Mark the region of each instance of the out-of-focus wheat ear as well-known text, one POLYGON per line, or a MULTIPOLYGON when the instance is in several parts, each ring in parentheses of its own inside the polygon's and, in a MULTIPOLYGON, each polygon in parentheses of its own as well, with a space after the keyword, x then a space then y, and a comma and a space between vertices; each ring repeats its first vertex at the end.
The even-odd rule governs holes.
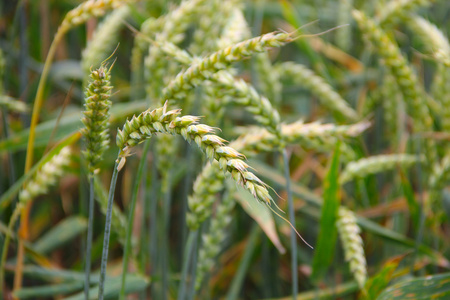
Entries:
POLYGON ((103 61, 109 56, 111 52, 118 44, 119 32, 124 25, 123 21, 129 16, 131 11, 129 6, 121 6, 111 12, 97 28, 94 33, 92 38, 88 43, 82 54, 81 62, 83 71, 89 75, 91 68, 99 68, 98 64, 103 61))
POLYGON ((224 26, 222 33, 218 42, 217 43, 219 49, 225 48, 242 41, 246 39, 250 38, 251 35, 250 30, 246 21, 244 14, 240 5, 236 5, 231 13, 229 18, 224 26))
POLYGON ((3 107, 10 111, 24 113, 29 112, 29 107, 23 102, 19 100, 13 98, 9 96, 0 94, 0 107, 3 107))
POLYGON ((251 113, 252 113, 256 120, 270 131, 275 134, 279 135, 280 125, 280 117, 278 112, 267 98, 258 93, 254 87, 241 79, 236 79, 228 72, 219 72, 209 79, 216 85, 216 88, 221 88, 222 97, 243 106, 251 113))
MULTIPOLYGON (((48 192, 51 186, 55 185, 65 172, 65 168, 70 164, 72 151, 69 146, 64 147, 46 163, 41 167, 33 177, 20 192, 18 198, 19 200, 16 205, 10 219, 8 227, 10 232, 14 232, 14 227, 18 218, 29 202, 33 199, 48 192)), ((7 235, 4 242, 2 255, 0 265, 0 281, 3 285, 4 273, 4 268, 7 256, 8 248, 10 239, 10 235, 7 235)))
MULTIPOLYGON (((349 24, 351 21, 351 12, 353 8, 353 0, 339 0, 339 3, 337 19, 337 25, 349 24)), ((351 26, 344 26, 346 27, 339 28, 336 32, 336 36, 335 40, 340 49, 347 51, 350 49, 351 41, 351 26)))
POLYGON ((78 6, 67 13, 61 25, 59 30, 66 31, 70 30, 72 28, 85 22, 92 17, 99 17, 105 15, 107 11, 112 9, 116 9, 125 4, 131 3, 135 1, 132 0, 87 0, 78 6))
POLYGON ((110 100, 112 87, 110 81, 110 77, 111 68, 108 68, 104 63, 97 69, 92 71, 90 75, 90 81, 85 92, 85 109, 82 121, 85 126, 82 131, 86 141, 86 150, 84 154, 87 160, 90 174, 98 173, 98 164, 101 160, 104 152, 109 146, 109 128, 108 130, 111 102, 110 100))
POLYGON ((322 105, 336 114, 341 117, 344 117, 347 122, 355 121, 359 119, 357 112, 352 108, 350 106, 347 101, 342 98, 324 79, 314 73, 313 71, 302 65, 291 62, 283 63, 277 66, 280 74, 282 74, 282 78, 292 80, 297 84, 305 87, 318 97, 318 99, 322 105))
POLYGON ((388 26, 398 22, 398 21, 403 20, 409 17, 411 13, 420 8, 430 6, 434 0, 391 0, 387 5, 383 5, 378 8, 380 12, 375 21, 382 26, 388 26))
POLYGON ((197 21, 197 26, 193 34, 193 41, 189 48, 190 52, 196 55, 203 55, 206 53, 217 50, 217 43, 219 39, 220 33, 229 16, 234 5, 234 1, 210 0, 210 1, 203 3, 201 8, 202 16, 197 21))
POLYGON ((400 131, 402 126, 405 126, 406 121, 405 118, 407 116, 402 115, 402 108, 404 104, 402 94, 395 79, 389 71, 386 71, 381 88, 383 112, 383 116, 386 124, 385 131, 387 135, 394 143, 398 143, 399 138, 397 136, 400 131))
POLYGON ((336 223, 336 225, 339 235, 344 251, 345 260, 349 263, 350 270, 354 277, 360 288, 363 288, 367 278, 367 266, 363 244, 360 234, 360 229, 356 222, 356 218, 353 212, 346 208, 341 206, 338 211, 338 217, 336 223))
POLYGON ((224 182, 225 178, 223 171, 221 171, 217 162, 207 163, 195 180, 193 188, 193 193, 188 199, 189 212, 187 216, 187 224, 190 230, 197 230, 202 223, 212 214, 212 206, 218 196, 225 188, 224 182))
POLYGON ((407 19, 406 23, 411 29, 418 38, 422 41, 423 45, 430 55, 434 57, 443 64, 450 65, 450 44, 448 39, 442 31, 436 25, 425 19, 417 15, 412 15, 407 19))
POLYGON ((240 42, 240 43, 227 47, 212 54, 191 65, 188 69, 179 73, 169 84, 163 91, 163 99, 183 99, 188 91, 202 82, 210 78, 219 71, 227 68, 233 63, 248 57, 255 53, 258 53, 274 47, 279 47, 294 40, 293 34, 272 32, 264 35, 240 42))
POLYGON ((412 166, 417 163, 422 163, 425 161, 424 157, 417 158, 417 156, 408 154, 393 154, 389 155, 379 155, 366 158, 363 158, 359 160, 348 163, 343 171, 340 176, 340 183, 344 184, 356 178, 361 178, 381 172, 392 170, 398 167, 408 168, 412 166))
MULTIPOLYGON (((351 125, 322 124, 318 122, 306 123, 299 121, 293 123, 281 125, 281 138, 286 144, 299 145, 307 149, 322 152, 328 152, 333 150, 337 141, 349 139, 359 136, 370 126, 370 122, 362 122, 351 125)), ((238 139, 232 142, 233 147, 245 153, 271 152, 276 151, 279 147, 279 137, 263 128, 250 128, 250 130, 245 131, 238 139)), ((341 145, 343 158, 347 161, 351 161, 356 158, 356 154, 348 144, 342 143, 341 145)))
POLYGON ((273 66, 269 56, 268 52, 264 52, 254 56, 254 65, 256 72, 257 82, 258 82, 257 86, 259 91, 270 100, 272 104, 276 107, 278 107, 281 101, 282 91, 282 85, 280 79, 280 74, 278 70, 273 66))
MULTIPOLYGON (((169 11, 167 15, 162 16, 150 23, 151 26, 145 26, 141 28, 142 36, 148 36, 157 43, 169 42, 175 45, 181 42, 184 38, 185 31, 192 25, 201 12, 203 3, 208 2, 205 0, 194 0, 192 1, 184 1, 177 7, 169 11)), ((161 87, 167 85, 170 77, 175 75, 179 70, 173 62, 164 58, 164 53, 158 46, 150 45, 148 52, 144 59, 144 81, 147 98, 156 100, 161 98, 161 87)))
POLYGON ((199 252, 199 256, 197 262, 197 269, 195 287, 196 290, 200 290, 205 277, 211 270, 215 264, 217 256, 222 248, 222 245, 227 236, 227 229, 232 220, 231 213, 236 203, 233 196, 234 188, 229 184, 227 190, 221 201, 217 207, 215 214, 211 221, 210 227, 208 233, 204 234, 202 237, 203 242, 199 252))
POLYGON ((353 16, 357 22, 362 33, 369 39, 373 46, 375 51, 383 60, 384 64, 388 67, 395 78, 399 86, 408 109, 409 114, 413 117, 414 128, 419 131, 428 130, 432 130, 433 122, 425 99, 426 95, 414 72, 405 58, 404 58, 395 42, 391 40, 387 34, 372 20, 363 13, 357 10, 353 10, 353 16))

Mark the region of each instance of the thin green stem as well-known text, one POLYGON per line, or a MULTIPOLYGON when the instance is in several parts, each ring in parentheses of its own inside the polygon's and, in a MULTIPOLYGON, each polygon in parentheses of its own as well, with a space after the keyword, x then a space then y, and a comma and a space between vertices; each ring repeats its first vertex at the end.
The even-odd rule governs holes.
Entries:
MULTIPOLYGON (((298 289, 298 274, 297 267, 298 269, 297 256, 297 239, 296 232, 292 228, 290 237, 291 243, 291 255, 292 289, 292 295, 293 299, 297 299, 298 289)), ((292 195, 290 179, 290 175, 289 160, 286 148, 284 148, 282 152, 283 156, 286 185, 286 188, 288 200, 289 214, 289 220, 294 226, 295 222, 295 214, 292 195)))
POLYGON ((187 240, 185 247, 183 263, 180 283, 179 286, 179 291, 177 299, 182 300, 186 299, 187 274, 188 274, 189 267, 194 250, 195 246, 195 240, 197 239, 198 231, 196 230, 194 231, 190 231, 187 240))
POLYGON ((150 140, 147 140, 145 143, 142 155, 137 172, 133 189, 132 194, 131 202, 130 204, 128 221, 126 233, 126 240, 125 249, 123 257, 122 282, 119 299, 125 299, 125 287, 126 277, 128 266, 128 258, 130 254, 131 245, 131 241, 132 231, 136 205, 140 184, 142 180, 142 176, 144 172, 144 168, 147 154, 150 148, 150 140))
MULTIPOLYGON (((5 275, 4 277, 5 271, 5 266, 7 257, 8 249, 11 237, 9 233, 5 237, 0 264, 0 295, 3 295, 3 286, 5 282, 5 275)), ((22 209, 18 209, 16 208, 11 217, 8 227, 8 233, 12 232, 13 232, 13 229, 14 225, 21 213, 22 209)))
MULTIPOLYGON (((108 199, 108 205, 107 207, 106 218, 104 236, 103 250, 102 255, 100 275, 99 283, 98 298, 99 300, 103 300, 104 294, 103 296, 104 290, 104 285, 106 274, 106 269, 108 257, 109 244, 110 238, 111 227, 112 213, 113 204, 115 189, 117 181, 118 173, 118 159, 117 159, 114 166, 114 169, 111 181, 108 199)), ((118 156, 119 158, 120 150, 118 156)))
POLYGON ((89 206, 88 213, 88 228, 86 244, 85 265, 85 279, 84 288, 85 300, 89 299, 90 280, 91 264, 91 251, 92 247, 93 229, 94 204, 95 191, 94 182, 94 177, 92 173, 89 178, 90 180, 89 206))
POLYGON ((259 225, 255 223, 252 228, 247 243, 243 256, 239 264, 239 266, 235 276, 234 276, 228 293, 225 300, 233 300, 237 299, 242 286, 243 281, 246 273, 250 264, 250 262, 256 248, 256 245, 261 231, 259 225))

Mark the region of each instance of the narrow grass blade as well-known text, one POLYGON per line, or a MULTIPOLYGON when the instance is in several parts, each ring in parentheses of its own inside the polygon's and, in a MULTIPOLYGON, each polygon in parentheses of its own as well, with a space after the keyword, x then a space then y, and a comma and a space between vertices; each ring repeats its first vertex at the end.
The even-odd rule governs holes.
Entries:
POLYGON ((85 218, 77 216, 67 218, 56 225, 44 235, 35 242, 33 246, 34 250, 43 254, 47 254, 56 249, 69 242, 81 234, 84 233, 87 227, 87 222, 85 218))
POLYGON ((63 283, 51 285, 34 287, 28 288, 23 288, 15 292, 14 291, 14 296, 20 299, 34 299, 42 297, 55 297, 75 292, 79 290, 83 287, 83 283, 79 282, 71 282, 67 283, 63 283))
POLYGON ((313 269, 312 276, 313 280, 317 282, 322 279, 332 261, 335 248, 337 233, 335 224, 340 203, 338 192, 339 192, 339 184, 338 182, 339 172, 340 144, 339 141, 334 152, 329 169, 323 183, 323 202, 321 214, 319 234, 315 249, 312 267, 313 269))
POLYGON ((411 185, 404 172, 402 170, 399 172, 401 180, 401 184, 405 198, 406 198, 409 209, 409 213, 415 230, 418 230, 420 222, 420 207, 414 196, 414 192, 411 185))
POLYGON ((254 197, 241 187, 238 187, 236 195, 236 199, 242 207, 247 213, 251 217, 255 220, 280 253, 284 254, 286 251, 281 242, 277 233, 273 216, 271 212, 266 205, 263 205, 257 201, 254 197))
MULTIPOLYGON (((142 291, 149 285, 150 281, 149 279, 140 275, 132 274, 128 274, 126 281, 126 288, 125 293, 127 294, 142 291)), ((118 299, 121 288, 121 277, 111 277, 105 282, 103 296, 106 299, 118 299)), ((68 300, 84 300, 84 292, 81 292, 73 296, 64 299, 68 300)), ((90 299, 97 299, 96 291, 99 287, 94 287, 90 289, 90 299)))
POLYGON ((362 299, 369 300, 373 300, 377 299, 378 295, 384 290, 391 280, 394 273, 400 263, 404 257, 404 256, 395 257, 394 259, 391 259, 384 264, 379 272, 369 279, 366 283, 362 295, 362 299))
POLYGON ((243 256, 239 264, 238 270, 232 280, 230 288, 226 297, 226 300, 233 300, 238 299, 239 294, 247 271, 250 264, 251 259, 254 253, 260 232, 259 226, 256 224, 252 227, 243 256))

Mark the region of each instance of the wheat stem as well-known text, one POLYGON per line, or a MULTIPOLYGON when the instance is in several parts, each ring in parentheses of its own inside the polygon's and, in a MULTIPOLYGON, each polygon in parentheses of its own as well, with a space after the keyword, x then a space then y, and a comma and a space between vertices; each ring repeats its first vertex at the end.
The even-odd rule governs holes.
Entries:
POLYGON ((90 190, 89 197, 88 222, 88 227, 86 247, 86 251, 85 255, 86 259, 85 264, 85 276, 84 289, 85 299, 89 299, 89 285, 90 281, 91 263, 91 251, 92 247, 93 229, 94 202, 94 196, 95 198, 94 191, 95 190, 94 183, 94 177, 89 177, 89 186, 90 190))
POLYGON ((104 294, 104 284, 106 276, 106 269, 108 257, 109 244, 111 227, 112 213, 115 189, 117 181, 118 171, 118 161, 116 161, 115 164, 109 190, 107 211, 106 212, 106 217, 104 235, 103 249, 102 254, 100 275, 98 291, 98 299, 103 300, 104 294))
POLYGON ((129 210, 128 222, 126 232, 126 241, 123 258, 122 276, 121 287, 119 297, 120 300, 125 300, 125 285, 128 266, 128 261, 131 249, 131 240, 134 218, 136 205, 140 183, 141 183, 147 154, 150 148, 150 141, 147 141, 144 146, 141 159, 139 165, 137 172, 133 189, 132 194, 129 210))

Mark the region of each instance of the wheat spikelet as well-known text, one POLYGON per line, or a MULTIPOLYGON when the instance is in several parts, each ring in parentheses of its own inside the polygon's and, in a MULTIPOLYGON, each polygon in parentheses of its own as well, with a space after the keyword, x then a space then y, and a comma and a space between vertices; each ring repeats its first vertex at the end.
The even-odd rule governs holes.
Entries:
POLYGON ((337 93, 333 89, 333 88, 311 70, 302 65, 290 62, 289 62, 278 65, 278 72, 285 78, 293 79, 296 84, 304 86, 317 96, 322 105, 339 115, 345 117, 349 121, 354 121, 358 119, 358 115, 354 109, 350 107, 348 103, 337 93))
POLYGON ((110 76, 111 68, 108 69, 103 63, 98 69, 91 72, 90 77, 90 82, 85 93, 85 109, 82 121, 86 128, 82 129, 82 133, 86 140, 86 150, 84 154, 88 163, 90 174, 98 173, 98 164, 101 160, 104 152, 108 147, 109 143, 109 134, 108 130, 109 120, 109 110, 111 106, 111 102, 110 100, 112 87, 110 83, 110 76))
POLYGON ((93 36, 82 53, 82 57, 81 62, 84 72, 89 73, 91 68, 98 68, 97 64, 105 59, 118 43, 119 31, 123 25, 122 21, 130 15, 130 8, 127 6, 121 6, 111 12, 97 28, 94 33, 93 36))
POLYGON ((354 10, 353 15, 358 24, 360 29, 369 39, 378 53, 383 59, 386 66, 388 67, 395 78, 403 94, 404 100, 408 107, 409 114, 413 117, 416 130, 430 130, 433 123, 425 100, 425 94, 420 85, 415 74, 408 64, 406 60, 402 55, 397 45, 370 19, 360 11, 354 10))
POLYGON ((423 162, 423 157, 419 158, 415 155, 403 154, 393 154, 389 155, 379 155, 361 159, 357 161, 349 162, 340 176, 340 183, 344 184, 356 178, 362 178, 366 176, 394 169, 399 166, 406 168, 410 167, 419 162, 423 162))
POLYGON ((230 187, 229 187, 225 195, 217 207, 215 214, 211 221, 210 227, 208 233, 202 236, 203 244, 202 242, 202 247, 199 252, 199 256, 197 266, 195 289, 199 290, 206 274, 214 267, 215 260, 221 249, 222 244, 227 236, 227 229, 232 220, 232 216, 230 214, 235 205, 232 191, 234 190, 230 187))
POLYGON ((336 225, 339 235, 344 251, 345 260, 349 262, 350 270, 352 273, 360 288, 363 288, 367 277, 367 265, 363 246, 363 242, 360 235, 360 229, 356 222, 356 218, 353 212, 344 207, 341 206, 338 211, 338 217, 336 223, 336 225))
POLYGON ((194 141, 205 153, 209 159, 218 161, 221 169, 231 174, 232 178, 250 192, 255 198, 264 203, 269 204, 273 201, 264 182, 247 170, 248 165, 242 160, 243 155, 231 147, 224 146, 224 140, 213 133, 215 128, 198 123, 199 118, 194 116, 185 116, 179 117, 180 110, 175 110, 167 111, 167 102, 163 107, 150 111, 148 110, 126 122, 122 130, 118 130, 116 142, 121 151, 119 156, 120 160, 118 168, 120 170, 123 166, 125 162, 125 158, 131 154, 131 148, 141 143, 153 135, 159 133, 180 135, 189 142, 194 141))

